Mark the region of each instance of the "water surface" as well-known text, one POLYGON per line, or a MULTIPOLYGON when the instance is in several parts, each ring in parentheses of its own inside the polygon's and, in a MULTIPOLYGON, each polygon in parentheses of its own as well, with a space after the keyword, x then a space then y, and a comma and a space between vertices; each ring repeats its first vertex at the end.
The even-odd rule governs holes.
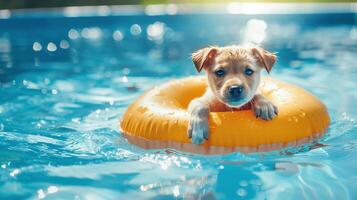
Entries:
POLYGON ((147 16, 143 15, 121 16, 93 16, 69 18, 62 16, 38 16, 33 13, 27 13, 20 17, 12 17, 0 20, 0 199, 7 199, 238 199, 356 199, 357 137, 357 82, 357 67, 356 63, 357 41, 356 14, 317 14, 249 15, 204 14, 147 16), (326 136, 316 143, 269 153, 249 154, 234 153, 220 156, 200 156, 168 149, 147 151, 127 143, 118 130, 118 121, 128 105, 147 89, 172 79, 196 75, 195 69, 189 58, 190 53, 209 44, 214 45, 242 44, 248 42, 259 43, 267 49, 278 53, 279 59, 270 76, 299 85, 317 96, 327 105, 331 118, 331 125, 326 136))

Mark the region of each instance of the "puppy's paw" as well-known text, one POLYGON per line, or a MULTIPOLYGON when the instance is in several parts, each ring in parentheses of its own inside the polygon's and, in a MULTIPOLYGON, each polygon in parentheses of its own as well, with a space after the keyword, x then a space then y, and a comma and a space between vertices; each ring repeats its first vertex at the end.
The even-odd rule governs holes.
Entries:
POLYGON ((200 144, 204 142, 204 138, 205 139, 207 140, 209 136, 209 124, 207 119, 196 116, 191 116, 189 123, 188 132, 188 137, 191 138, 193 144, 200 144))
POLYGON ((253 103, 253 109, 256 117, 260 118, 264 120, 271 120, 278 115, 278 108, 266 98, 262 97, 263 98, 256 99, 253 103))

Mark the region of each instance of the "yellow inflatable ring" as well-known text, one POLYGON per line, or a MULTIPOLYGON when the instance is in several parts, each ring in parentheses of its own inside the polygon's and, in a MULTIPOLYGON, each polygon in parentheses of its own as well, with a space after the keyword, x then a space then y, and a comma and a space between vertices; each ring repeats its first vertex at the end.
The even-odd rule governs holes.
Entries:
POLYGON ((261 86, 262 94, 273 102, 279 108, 279 115, 271 121, 266 121, 256 118, 251 110, 247 110, 232 112, 210 112, 210 138, 201 145, 192 144, 190 140, 187 136, 187 131, 189 116, 186 110, 191 100, 202 95, 205 91, 206 87, 206 79, 202 77, 191 77, 185 79, 175 80, 152 89, 145 93, 129 106, 120 123, 120 129, 129 142, 146 149, 172 148, 184 151, 205 154, 216 154, 227 153, 235 151, 246 152, 256 152, 276 150, 285 147, 299 145, 320 137, 325 133, 329 125, 329 116, 325 105, 315 97, 303 89, 299 87, 268 78, 262 80, 261 86))

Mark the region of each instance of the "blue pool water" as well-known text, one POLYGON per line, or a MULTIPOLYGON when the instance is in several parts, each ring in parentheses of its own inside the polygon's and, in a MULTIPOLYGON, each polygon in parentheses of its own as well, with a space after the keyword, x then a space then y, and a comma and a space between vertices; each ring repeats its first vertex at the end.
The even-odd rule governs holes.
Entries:
POLYGON ((356 185, 357 181, 357 89, 357 30, 355 13, 326 14, 244 15, 216 14, 201 14, 148 16, 144 15, 67 17, 60 15, 34 15, 37 11, 0 20, 0 199, 213 199, 357 199, 356 185), (267 49, 278 52, 279 60, 270 76, 299 85, 317 96, 327 105, 331 118, 331 125, 326 136, 316 143, 302 147, 285 149, 275 152, 248 154, 233 153, 228 155, 214 156, 194 155, 169 149, 163 150, 144 150, 127 143, 118 130, 118 120, 131 102, 147 89, 169 80, 197 74, 189 58, 190 52, 210 44, 223 45, 244 43, 246 42, 260 43, 267 49))

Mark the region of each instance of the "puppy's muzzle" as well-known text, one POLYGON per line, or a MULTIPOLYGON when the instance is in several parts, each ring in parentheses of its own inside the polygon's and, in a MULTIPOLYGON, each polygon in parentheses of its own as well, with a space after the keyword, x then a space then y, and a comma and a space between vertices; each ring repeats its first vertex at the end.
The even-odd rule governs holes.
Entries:
POLYGON ((240 98, 244 91, 244 87, 240 85, 233 85, 228 88, 228 92, 230 96, 230 98, 235 99, 236 99, 240 98))

